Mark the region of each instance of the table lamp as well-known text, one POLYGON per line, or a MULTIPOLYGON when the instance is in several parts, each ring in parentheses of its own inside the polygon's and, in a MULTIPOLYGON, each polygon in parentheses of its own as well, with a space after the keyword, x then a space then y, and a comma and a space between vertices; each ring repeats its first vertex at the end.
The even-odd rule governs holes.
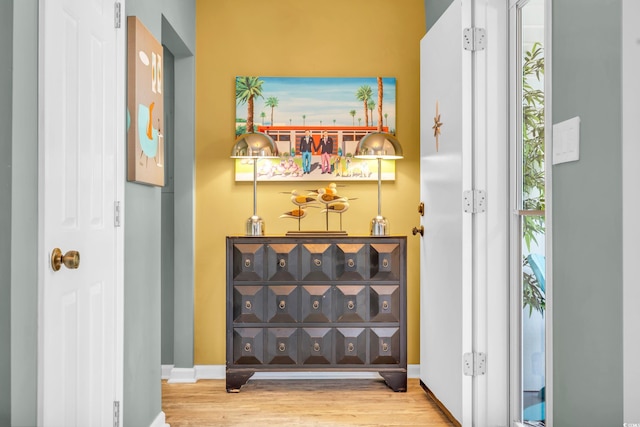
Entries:
POLYGON ((399 159, 403 158, 403 153, 401 145, 393 135, 382 132, 372 132, 361 139, 356 149, 356 153, 354 157, 360 159, 376 159, 378 167, 378 212, 376 217, 371 220, 370 227, 370 233, 374 236, 381 236, 389 234, 389 222, 381 213, 381 176, 382 174, 381 167, 383 159, 399 159))
POLYGON ((263 158, 277 158, 277 148, 272 138, 266 134, 259 132, 252 132, 240 135, 235 141, 230 158, 238 159, 252 159, 253 163, 253 215, 247 220, 246 227, 246 232, 247 236, 259 236, 264 235, 265 228, 265 224, 261 217, 257 216, 257 167, 258 159, 263 158))

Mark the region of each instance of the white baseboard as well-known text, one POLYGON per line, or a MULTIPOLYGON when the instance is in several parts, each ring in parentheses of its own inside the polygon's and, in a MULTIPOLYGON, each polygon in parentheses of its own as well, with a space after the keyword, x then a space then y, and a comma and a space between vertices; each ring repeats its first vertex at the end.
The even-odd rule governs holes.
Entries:
POLYGON ((226 379, 226 365, 195 365, 196 373, 196 379, 226 379))
POLYGON ((168 383, 195 383, 197 379, 196 378, 196 368, 177 368, 170 365, 162 365, 162 378, 167 380, 168 383))
MULTIPOLYGON (((251 379, 368 379, 381 378, 376 372, 359 371, 351 372, 316 371, 312 372, 304 371, 291 371, 287 372, 256 372, 251 379)), ((225 379, 226 375, 226 369, 225 365, 196 365, 194 368, 195 371, 194 380, 188 382, 194 382, 199 379, 225 379)), ((407 368, 407 374, 408 378, 419 378, 420 374, 420 364, 410 364, 407 368)), ((163 365, 163 379, 168 379, 170 374, 165 378, 165 372, 172 373, 172 365, 163 365)), ((169 380, 169 382, 181 382, 179 381, 173 381, 169 380)))
POLYGON ((407 367, 407 374, 408 378, 420 378, 420 365, 418 364, 409 364, 407 367))
POLYGON ((150 427, 170 427, 170 425, 166 423, 166 419, 165 414, 162 410, 150 425, 150 427))
POLYGON ((170 378, 171 374, 171 370, 173 369, 173 365, 161 365, 161 377, 163 380, 167 380, 170 378))

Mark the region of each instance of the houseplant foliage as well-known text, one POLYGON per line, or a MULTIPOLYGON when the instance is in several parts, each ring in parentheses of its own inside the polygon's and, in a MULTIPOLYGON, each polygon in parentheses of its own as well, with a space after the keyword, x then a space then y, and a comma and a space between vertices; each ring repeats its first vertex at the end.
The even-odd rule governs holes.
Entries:
MULTIPOLYGON (((522 98, 523 105, 522 136, 522 171, 523 179, 522 198, 523 210, 545 211, 544 141, 544 93, 542 89, 542 77, 544 73, 544 55, 542 45, 537 42, 532 45, 530 50, 525 52, 523 65, 522 98)), ((535 276, 530 269, 523 268, 523 307, 529 307, 529 315, 535 310, 543 313, 545 309, 545 294, 535 276)), ((532 242, 538 243, 536 236, 545 234, 545 217, 538 215, 524 215, 523 220, 523 239, 529 251, 532 242)), ((527 258, 523 256, 523 267, 530 267, 527 258)))

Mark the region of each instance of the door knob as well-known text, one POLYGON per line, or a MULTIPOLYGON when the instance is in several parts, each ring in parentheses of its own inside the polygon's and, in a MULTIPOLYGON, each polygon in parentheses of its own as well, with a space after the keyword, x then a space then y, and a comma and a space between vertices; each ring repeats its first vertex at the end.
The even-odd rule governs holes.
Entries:
POLYGON ((412 232, 413 235, 415 235, 419 233, 422 237, 424 234, 424 227, 422 226, 418 227, 413 227, 412 232))
POLYGON ((78 269, 80 261, 80 256, 79 252, 74 250, 68 251, 63 255, 61 250, 59 248, 55 248, 52 252, 51 257, 51 266, 54 271, 59 271, 63 263, 68 269, 78 269))
POLYGON ((418 213, 422 216, 424 216, 424 203, 422 202, 421 201, 418 207, 418 213))

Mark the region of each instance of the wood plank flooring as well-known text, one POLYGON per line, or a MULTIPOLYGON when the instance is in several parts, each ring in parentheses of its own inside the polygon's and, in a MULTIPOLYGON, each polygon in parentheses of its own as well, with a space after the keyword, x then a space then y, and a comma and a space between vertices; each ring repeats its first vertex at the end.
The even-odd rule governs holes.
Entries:
POLYGON ((420 426, 429 427, 454 426, 420 387, 418 379, 408 379, 408 391, 395 393, 386 386, 383 380, 251 380, 237 393, 226 393, 225 380, 200 380, 194 384, 172 384, 162 381, 162 409, 166 415, 166 421, 171 427, 192 426, 318 426, 420 426))

